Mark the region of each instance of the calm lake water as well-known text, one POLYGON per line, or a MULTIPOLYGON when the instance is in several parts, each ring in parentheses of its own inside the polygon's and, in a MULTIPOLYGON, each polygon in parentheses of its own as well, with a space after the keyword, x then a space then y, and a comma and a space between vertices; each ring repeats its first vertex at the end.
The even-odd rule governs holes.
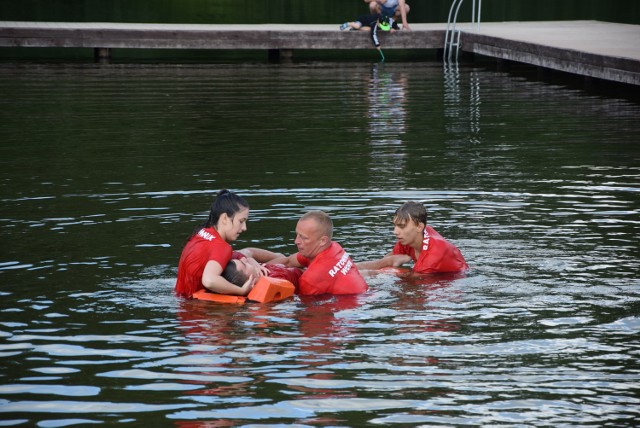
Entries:
POLYGON ((640 290, 638 237, 640 229, 640 104, 480 68, 446 70, 439 63, 377 64, 353 62, 276 65, 0 65, 0 282, 0 425, 54 427, 103 423, 130 426, 578 426, 633 426, 640 417, 640 290), (472 268, 466 276, 405 279, 386 273, 367 278, 371 291, 361 296, 298 298, 265 305, 250 303, 241 307, 180 300, 172 295, 179 253, 193 226, 204 220, 214 193, 226 187, 245 195, 252 208, 248 230, 233 246, 256 246, 292 253, 296 219, 308 209, 324 209, 334 217, 337 239, 356 260, 369 260, 389 251, 393 243, 391 213, 405 200, 421 200, 428 207, 430 224, 459 247, 472 268))

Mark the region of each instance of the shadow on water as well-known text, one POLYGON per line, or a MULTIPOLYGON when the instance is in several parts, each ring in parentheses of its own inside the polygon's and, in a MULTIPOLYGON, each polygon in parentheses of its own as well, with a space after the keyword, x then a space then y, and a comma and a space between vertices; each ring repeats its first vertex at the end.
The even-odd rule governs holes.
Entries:
POLYGON ((594 96, 575 89, 476 68, 444 69, 433 63, 340 64, 312 63, 272 66, 250 65, 109 67, 75 66, 1 67, 0 72, 0 151, 0 225, 4 244, 0 251, 1 304, 0 317, 0 412, 5 425, 55 426, 102 423, 196 426, 268 424, 361 426, 365 424, 488 425, 630 424, 637 416, 639 304, 638 259, 638 104, 622 98, 594 96), (430 224, 460 248, 472 269, 464 276, 407 277, 383 271, 366 279, 371 289, 363 295, 292 299, 265 305, 228 306, 180 300, 172 295, 178 256, 192 227, 203 220, 214 193, 223 186, 238 191, 252 204, 249 228, 233 246, 256 246, 291 253, 297 216, 309 209, 325 209, 335 221, 335 237, 357 261, 377 258, 393 248, 391 214, 405 200, 420 200, 427 206, 430 224))

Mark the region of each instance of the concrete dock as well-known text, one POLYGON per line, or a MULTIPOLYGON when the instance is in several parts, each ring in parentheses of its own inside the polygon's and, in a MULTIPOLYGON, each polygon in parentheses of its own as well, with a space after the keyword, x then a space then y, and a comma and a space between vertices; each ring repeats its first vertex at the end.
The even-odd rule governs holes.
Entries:
MULTIPOLYGON (((268 49, 292 50, 299 49, 369 49, 374 48, 367 31, 339 31, 338 25, 316 24, 241 24, 231 25, 177 24, 97 23, 14 22, 0 22, 0 46, 43 47, 129 48, 146 49, 268 49)), ((419 49, 442 48, 444 41, 444 31, 446 26, 442 24, 412 24, 413 32, 402 31, 391 34, 381 34, 385 49, 419 49)))
POLYGON ((479 32, 474 25, 466 24, 459 27, 462 31, 461 40, 461 50, 496 58, 514 61, 559 71, 606 80, 636 85, 640 85, 640 25, 619 24, 596 21, 555 21, 551 22, 517 22, 481 23, 479 32))
MULTIPOLYGON (((294 50, 372 49, 372 44, 367 31, 338 31, 338 24, 264 24, 242 25, 103 23, 24 22, 0 21, 0 47, 25 47, 94 48, 99 58, 108 59, 111 49, 205 49, 218 50, 238 49, 269 50, 271 58, 290 57, 294 50)), ((516 22, 482 23, 478 31, 476 25, 461 23, 456 28, 461 31, 460 45, 462 51, 600 79, 640 86, 640 26, 592 21, 553 21, 549 22, 516 22)), ((446 24, 410 23, 412 31, 402 31, 382 34, 381 39, 384 50, 403 49, 442 49, 444 45, 446 24)))

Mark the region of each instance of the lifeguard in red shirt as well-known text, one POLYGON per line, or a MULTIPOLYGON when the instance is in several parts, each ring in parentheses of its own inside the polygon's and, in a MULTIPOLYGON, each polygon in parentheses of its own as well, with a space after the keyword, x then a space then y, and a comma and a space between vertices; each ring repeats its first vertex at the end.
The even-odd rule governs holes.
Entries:
POLYGON ((232 258, 232 248, 229 242, 235 241, 242 232, 246 231, 246 225, 249 214, 249 206, 245 199, 227 190, 221 190, 217 195, 211 207, 208 220, 202 225, 196 229, 183 249, 178 266, 178 276, 175 291, 178 296, 189 298, 197 291, 205 288, 215 293, 244 296, 249 293, 258 278, 254 276, 249 277, 240 287, 231 283, 222 276, 223 270, 232 258))
POLYGON ((432 227, 427 225, 427 213, 422 203, 410 202, 405 203, 396 211, 393 219, 394 233, 398 240, 391 252, 381 259, 374 261, 357 263, 359 269, 379 269, 387 267, 397 267, 409 262, 414 261, 413 272, 423 274, 462 272, 468 269, 468 265, 457 247, 445 239, 436 231, 432 227))
POLYGON ((322 211, 310 211, 302 216, 296 225, 296 236, 295 243, 299 252, 287 257, 273 260, 269 263, 277 264, 281 263, 288 267, 306 268, 298 280, 297 293, 303 295, 336 294, 358 294, 367 291, 368 287, 366 283, 352 259, 337 242, 332 241, 333 231, 333 223, 329 216, 322 211))

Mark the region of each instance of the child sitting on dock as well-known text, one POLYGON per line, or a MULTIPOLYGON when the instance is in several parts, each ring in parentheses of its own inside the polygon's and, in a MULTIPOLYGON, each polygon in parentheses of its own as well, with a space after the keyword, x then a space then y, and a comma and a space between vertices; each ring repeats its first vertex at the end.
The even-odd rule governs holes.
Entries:
POLYGON ((409 13, 410 9, 409 5, 403 0, 365 0, 363 1, 369 5, 370 13, 379 13, 385 16, 393 17, 402 21, 402 30, 411 30, 407 21, 407 14, 409 13))
POLYGON ((340 27, 340 31, 351 30, 357 30, 370 31, 371 39, 375 47, 379 50, 381 45, 378 36, 378 30, 388 31, 393 32, 400 29, 393 18, 377 13, 359 16, 355 21, 347 22, 343 23, 340 27))

